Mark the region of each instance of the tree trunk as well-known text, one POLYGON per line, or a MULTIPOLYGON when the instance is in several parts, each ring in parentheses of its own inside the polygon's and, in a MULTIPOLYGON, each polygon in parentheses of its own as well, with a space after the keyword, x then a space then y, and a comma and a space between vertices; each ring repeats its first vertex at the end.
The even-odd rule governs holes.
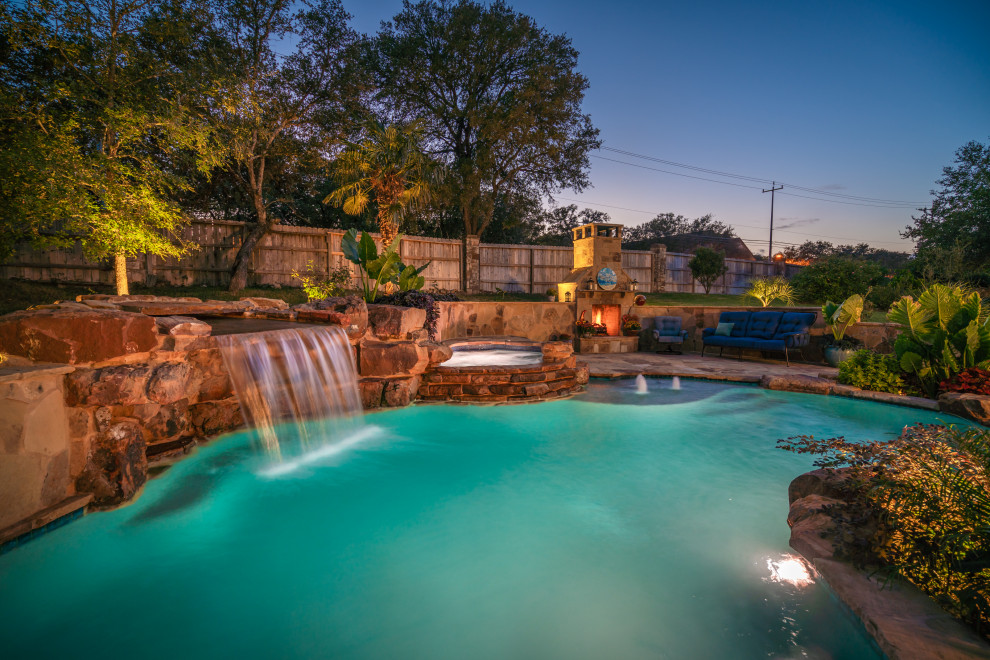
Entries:
POLYGON ((235 257, 230 280, 228 291, 236 293, 247 287, 248 267, 251 256, 258 243, 269 233, 271 227, 266 224, 258 223, 253 225, 243 242, 235 257))
POLYGON ((116 291, 117 295, 129 295, 129 290, 126 267, 126 255, 119 251, 114 257, 114 267, 116 287, 116 291))

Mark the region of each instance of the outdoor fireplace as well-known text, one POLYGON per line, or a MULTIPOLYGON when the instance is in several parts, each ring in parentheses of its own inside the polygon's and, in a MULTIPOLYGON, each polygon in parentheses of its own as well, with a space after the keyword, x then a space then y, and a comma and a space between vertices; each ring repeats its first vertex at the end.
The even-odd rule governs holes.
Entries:
POLYGON ((593 322, 602 325, 606 325, 606 336, 619 336, 621 333, 621 309, 620 305, 603 305, 593 304, 591 317, 593 322))
POLYGON ((621 331, 621 317, 633 308, 635 296, 635 283, 621 267, 621 239, 622 225, 614 224, 592 223, 572 229, 574 242, 574 268, 566 279, 558 284, 559 300, 574 300, 576 319, 606 326, 606 335, 578 337, 577 350, 581 353, 606 353, 635 352, 638 348, 638 337, 623 337, 621 331))

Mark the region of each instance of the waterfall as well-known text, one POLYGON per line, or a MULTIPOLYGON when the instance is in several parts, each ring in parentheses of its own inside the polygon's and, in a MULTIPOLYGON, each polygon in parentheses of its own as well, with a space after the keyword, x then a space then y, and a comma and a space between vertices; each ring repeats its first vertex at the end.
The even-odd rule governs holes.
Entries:
POLYGON ((217 340, 246 423, 257 430, 259 440, 265 451, 276 461, 306 454, 341 441, 363 429, 363 412, 358 387, 354 355, 346 334, 339 327, 326 326, 218 336, 217 340))

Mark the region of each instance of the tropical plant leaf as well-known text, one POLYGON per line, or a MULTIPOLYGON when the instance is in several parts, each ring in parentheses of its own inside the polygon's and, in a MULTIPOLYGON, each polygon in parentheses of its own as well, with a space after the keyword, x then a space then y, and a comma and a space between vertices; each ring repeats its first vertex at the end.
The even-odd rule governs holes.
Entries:
POLYGON ((341 244, 342 251, 346 259, 360 266, 362 262, 361 255, 358 245, 357 229, 351 228, 345 234, 342 239, 341 244))

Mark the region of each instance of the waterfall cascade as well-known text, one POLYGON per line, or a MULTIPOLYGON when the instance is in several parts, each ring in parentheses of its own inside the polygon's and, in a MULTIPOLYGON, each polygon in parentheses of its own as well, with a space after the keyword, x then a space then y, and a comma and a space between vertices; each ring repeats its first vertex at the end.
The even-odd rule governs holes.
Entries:
POLYGON ((353 352, 344 330, 334 326, 326 326, 218 336, 217 340, 246 422, 257 430, 260 443, 274 460, 280 461, 334 444, 362 430, 364 422, 353 352))

